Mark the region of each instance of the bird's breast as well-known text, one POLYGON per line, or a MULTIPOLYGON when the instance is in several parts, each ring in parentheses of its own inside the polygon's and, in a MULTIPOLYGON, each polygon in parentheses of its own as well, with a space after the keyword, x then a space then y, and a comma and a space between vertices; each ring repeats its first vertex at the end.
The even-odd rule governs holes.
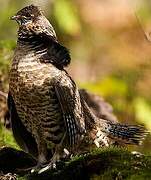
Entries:
POLYGON ((20 50, 18 50, 14 57, 10 73, 10 89, 16 91, 18 91, 24 88, 27 90, 33 89, 36 87, 45 87, 45 84, 50 83, 51 86, 51 80, 52 82, 55 77, 59 76, 60 72, 59 70, 50 64, 41 63, 39 60, 39 54, 37 54, 33 51, 30 51, 30 53, 25 52, 20 50))
MULTIPOLYGON (((15 102, 16 108, 19 116, 21 120, 30 132, 36 135, 40 128, 41 133, 47 138, 47 137, 53 140, 58 140, 50 132, 57 131, 62 125, 62 116, 59 104, 55 94, 54 85, 54 79, 58 76, 60 72, 50 64, 46 64, 38 62, 37 60, 33 59, 35 57, 27 55, 23 57, 21 56, 15 57, 13 58, 18 58, 13 61, 11 70, 10 75, 10 91, 12 95, 15 102)), ((60 141, 60 136, 59 139, 60 141)))

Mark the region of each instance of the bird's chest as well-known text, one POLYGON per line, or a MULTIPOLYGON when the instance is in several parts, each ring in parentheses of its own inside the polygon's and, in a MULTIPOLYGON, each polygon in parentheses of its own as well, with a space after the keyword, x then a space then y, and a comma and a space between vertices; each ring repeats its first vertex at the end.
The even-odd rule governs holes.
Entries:
POLYGON ((20 63, 14 62, 13 62, 11 71, 10 76, 10 91, 14 99, 17 111, 20 118, 24 124, 29 130, 33 132, 34 130, 40 128, 38 127, 42 126, 42 122, 47 121, 45 120, 51 121, 54 114, 58 114, 57 118, 55 119, 59 119, 59 110, 60 112, 59 106, 57 100, 55 96, 54 83, 54 70, 48 65, 39 63, 34 61, 34 60, 29 63, 28 64, 29 59, 24 59, 24 61, 23 62, 20 58, 20 63))
POLYGON ((27 101, 29 103, 36 101, 38 104, 39 99, 41 99, 41 103, 43 99, 47 98, 47 94, 52 95, 48 92, 52 90, 53 83, 52 81, 53 77, 49 68, 49 67, 44 64, 40 64, 37 62, 26 62, 26 58, 28 57, 24 57, 24 61, 21 60, 21 58, 19 63, 13 62, 10 74, 10 90, 16 103, 19 99, 20 101, 24 100, 24 105, 26 102, 27 101))

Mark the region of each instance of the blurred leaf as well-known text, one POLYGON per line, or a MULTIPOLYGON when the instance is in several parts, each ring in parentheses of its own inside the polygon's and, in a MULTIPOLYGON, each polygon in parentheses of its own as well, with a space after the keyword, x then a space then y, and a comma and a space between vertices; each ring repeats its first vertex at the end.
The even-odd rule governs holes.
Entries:
POLYGON ((12 147, 19 149, 19 148, 14 139, 11 131, 6 129, 7 128, 3 127, 4 126, 0 124, 0 147, 3 146, 7 146, 5 145, 12 147))
POLYGON ((70 0, 57 0, 56 2, 55 0, 54 7, 54 15, 57 22, 61 29, 62 30, 66 33, 72 35, 73 35, 77 34, 80 30, 80 24, 76 8, 74 3, 70 0))
POLYGON ((109 76, 111 77, 107 77, 101 81, 93 84, 94 83, 87 83, 81 84, 81 87, 85 88, 95 93, 105 96, 113 96, 111 95, 117 96, 115 95, 122 96, 126 96, 128 90, 127 89, 127 84, 123 81, 122 80, 109 76))
POLYGON ((144 21, 148 20, 149 18, 150 20, 151 14, 151 6, 149 1, 148 3, 148 0, 147 1, 145 0, 144 1, 142 5, 143 6, 139 6, 141 7, 137 10, 137 14, 142 17, 140 18, 144 21))
POLYGON ((8 49, 14 49, 16 45, 16 42, 13 40, 1 40, 0 43, 0 49, 4 48, 3 49, 5 48, 8 49))
POLYGON ((146 127, 147 128, 151 131, 151 105, 143 98, 139 97, 134 100, 134 105, 136 117, 139 122, 144 124, 146 127))
POLYGON ((3 90, 7 92, 8 87, 8 83, 9 69, 10 63, 13 55, 13 51, 15 47, 15 41, 8 40, 4 40, 2 41, 1 39, 0 44, 0 84, 1 82, 0 87, 1 88, 6 90, 3 90))
POLYGON ((117 79, 113 77, 109 77, 105 79, 100 83, 101 90, 102 88, 102 93, 106 96, 112 95, 112 94, 121 96, 125 96, 127 93, 127 86, 125 82, 119 79, 117 79))

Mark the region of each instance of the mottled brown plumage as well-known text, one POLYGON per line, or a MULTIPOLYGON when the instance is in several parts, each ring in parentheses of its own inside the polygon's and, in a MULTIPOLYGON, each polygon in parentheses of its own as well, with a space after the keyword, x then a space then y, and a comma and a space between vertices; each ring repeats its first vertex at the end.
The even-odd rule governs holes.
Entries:
POLYGON ((108 146, 116 141, 120 141, 131 144, 139 144, 144 136, 145 133, 143 128, 136 126, 121 125, 109 119, 102 119, 92 112, 82 94, 78 89, 75 83, 69 75, 64 69, 70 62, 70 56, 68 50, 58 42, 54 29, 39 9, 36 6, 32 5, 24 8, 17 13, 12 19, 14 19, 18 22, 19 26, 17 46, 15 52, 10 73, 10 81, 9 88, 8 105, 10 110, 13 133, 22 148, 33 154, 37 153, 39 163, 42 164, 48 160, 49 162, 48 166, 41 171, 51 168, 60 157, 70 154, 75 154, 82 149, 81 143, 88 142, 87 144, 92 144, 93 142, 99 147, 103 145, 108 146), (49 160, 50 157, 49 150, 51 150, 52 156, 51 160, 49 160), (21 133, 24 132, 25 136, 21 133))
POLYGON ((1 173, 0 176, 0 180, 17 180, 17 179, 16 175, 10 173, 4 174, 1 173))

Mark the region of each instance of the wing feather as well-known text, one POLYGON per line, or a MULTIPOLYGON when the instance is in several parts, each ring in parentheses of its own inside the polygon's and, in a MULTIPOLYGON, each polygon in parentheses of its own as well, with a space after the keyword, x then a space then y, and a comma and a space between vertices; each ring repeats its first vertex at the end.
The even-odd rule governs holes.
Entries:
POLYGON ((78 91, 74 83, 75 82, 70 81, 70 83, 68 83, 62 84, 62 82, 58 82, 55 86, 55 91, 60 104, 63 115, 64 120, 65 122, 66 130, 67 132, 70 145, 73 146, 75 145, 78 139, 79 135, 85 132, 85 123, 82 109, 80 101, 80 96, 78 91))

